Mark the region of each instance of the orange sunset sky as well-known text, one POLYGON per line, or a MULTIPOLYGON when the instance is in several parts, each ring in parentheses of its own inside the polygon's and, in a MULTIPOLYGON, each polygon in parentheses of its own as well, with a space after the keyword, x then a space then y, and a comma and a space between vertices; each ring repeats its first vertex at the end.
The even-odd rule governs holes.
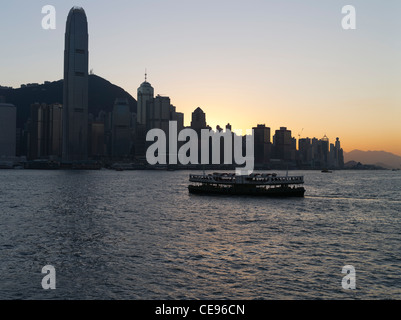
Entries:
POLYGON ((179 112, 185 113, 185 124, 189 126, 192 111, 200 106, 206 113, 208 124, 214 128, 218 125, 224 126, 229 122, 234 129, 250 129, 258 124, 266 124, 273 132, 283 126, 291 130, 294 137, 322 138, 326 134, 332 143, 338 136, 345 151, 359 150, 384 150, 401 156, 401 36, 401 2, 397 0, 379 1, 351 1, 356 10, 356 30, 343 30, 341 23, 344 16, 341 11, 344 1, 293 0, 277 1, 261 0, 239 1, 235 0, 201 1, 167 0, 137 1, 52 1, 57 13, 57 30, 42 30, 41 25, 43 1, 22 0, 2 2, 1 42, 8 49, 0 51, 0 85, 18 87, 23 83, 53 81, 62 79, 65 23, 69 11, 73 5, 83 6, 87 14, 89 26, 90 69, 96 74, 123 88, 136 98, 136 90, 144 80, 145 67, 156 94, 169 96, 179 112))

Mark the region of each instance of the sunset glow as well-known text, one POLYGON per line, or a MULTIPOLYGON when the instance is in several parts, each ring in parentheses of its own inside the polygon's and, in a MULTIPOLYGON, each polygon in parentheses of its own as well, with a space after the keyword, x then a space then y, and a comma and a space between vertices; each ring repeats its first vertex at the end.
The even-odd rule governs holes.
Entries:
MULTIPOLYGON (((146 67, 148 71, 148 80, 155 89, 155 94, 168 95, 178 111, 185 113, 185 124, 189 125, 192 111, 199 106, 206 112, 208 124, 213 128, 231 123, 234 129, 249 129, 259 124, 265 124, 273 131, 285 125, 295 137, 322 138, 325 134, 332 140, 339 136, 345 152, 355 149, 368 150, 383 150, 401 155, 401 90, 401 41, 399 37, 401 6, 400 1, 372 2, 353 0, 357 15, 357 30, 344 30, 341 26, 343 4, 337 1, 323 2, 314 0, 302 1, 250 1, 214 1, 190 2, 181 0, 140 2, 121 1, 111 7, 108 1, 79 1, 87 12, 89 25, 89 64, 94 73, 123 88, 136 98, 136 90, 143 81, 146 67)), ((56 30, 44 30, 40 27, 41 5, 25 0, 24 12, 13 1, 3 4, 2 12, 6 13, 0 24, 3 31, 0 41, 7 44, 8 50, 1 53, 0 85, 18 87, 23 83, 53 81, 62 79, 64 21, 71 6, 75 4, 70 1, 54 1, 58 19, 56 30), (24 22, 15 26, 15 17, 24 22)))

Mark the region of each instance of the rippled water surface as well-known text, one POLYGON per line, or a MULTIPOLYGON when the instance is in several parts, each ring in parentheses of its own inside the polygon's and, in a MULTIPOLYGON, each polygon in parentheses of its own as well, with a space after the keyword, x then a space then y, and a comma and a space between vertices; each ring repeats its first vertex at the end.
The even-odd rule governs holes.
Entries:
POLYGON ((339 171, 328 174, 312 171, 289 173, 305 175, 306 197, 299 199, 267 199, 247 197, 207 196, 190 195, 187 190, 189 171, 56 171, 2 170, 0 176, 0 299, 312 299, 401 299, 401 171, 339 171), (49 264, 56 268, 57 290, 42 290, 42 267, 49 264), (342 268, 346 265, 353 265, 356 270, 356 290, 348 291, 342 288, 342 268))

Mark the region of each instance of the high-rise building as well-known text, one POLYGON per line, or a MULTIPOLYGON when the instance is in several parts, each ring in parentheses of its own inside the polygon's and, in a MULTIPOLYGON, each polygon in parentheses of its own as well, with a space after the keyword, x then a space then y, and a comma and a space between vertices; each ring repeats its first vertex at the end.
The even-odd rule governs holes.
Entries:
POLYGON ((0 157, 15 157, 16 153, 16 108, 13 104, 0 103, 0 157))
POLYGON ((268 163, 270 159, 270 151, 271 147, 270 138, 270 128, 265 126, 265 125, 260 124, 253 128, 254 140, 254 148, 255 164, 260 165, 262 165, 268 163))
POLYGON ((154 89, 148 81, 147 83, 147 74, 145 74, 145 80, 140 86, 137 91, 137 122, 141 125, 145 126, 145 128, 147 127, 147 123, 146 122, 148 117, 147 112, 147 103, 154 98, 154 89))
POLYGON ((170 105, 170 121, 177 121, 177 131, 178 133, 182 130, 184 129, 184 114, 176 111, 176 107, 172 105, 170 105))
POLYGON ((169 130, 170 112, 171 107, 170 98, 168 97, 157 95, 157 97, 148 101, 147 106, 147 131, 156 128, 161 129, 167 134, 169 130))
POLYGON ((137 90, 137 116, 136 118, 137 124, 135 127, 135 135, 134 148, 135 156, 141 158, 145 157, 147 147, 146 136, 149 125, 147 122, 149 118, 147 112, 149 103, 154 99, 154 89, 151 85, 147 80, 147 75, 145 72, 145 80, 140 86, 137 90))
POLYGON ((89 128, 90 128, 89 137, 89 154, 91 158, 95 159, 99 159, 105 156, 106 151, 105 138, 105 126, 104 121, 93 121, 95 122, 91 122, 89 128))
POLYGON ((341 148, 341 144, 339 139, 337 136, 335 144, 330 144, 329 162, 329 166, 335 168, 342 168, 344 165, 343 153, 343 149, 341 148))
POLYGON ((116 99, 113 109, 112 116, 112 158, 119 158, 128 157, 131 153, 132 142, 131 131, 131 116, 129 103, 127 99, 116 99))
POLYGON ((275 146, 275 152, 277 159, 286 160, 286 161, 293 160, 291 151, 292 149, 293 144, 291 131, 289 129, 288 131, 286 127, 280 127, 280 130, 276 130, 275 133, 275 140, 274 138, 275 146))
POLYGON ((49 105, 36 103, 31 105, 31 114, 29 128, 29 153, 28 155, 30 159, 51 158, 49 157, 57 158, 61 158, 62 136, 62 123, 63 109, 61 104, 55 104, 49 105))
POLYGON ((306 164, 310 165, 312 160, 312 148, 311 139, 309 138, 301 138, 303 139, 299 139, 298 143, 299 147, 299 151, 300 159, 302 164, 306 164))
POLYGON ((329 156, 330 146, 329 139, 326 135, 320 140, 321 146, 321 166, 326 167, 329 165, 329 156))
POLYGON ((198 135, 202 129, 206 129, 207 128, 206 119, 206 115, 200 107, 198 107, 192 114, 191 128, 197 132, 198 132, 198 135))
POLYGON ((88 156, 88 63, 89 59, 88 46, 88 29, 87 18, 84 10, 79 7, 73 7, 70 11, 67 20, 65 38, 64 73, 63 133, 63 161, 77 161, 86 160, 88 156))

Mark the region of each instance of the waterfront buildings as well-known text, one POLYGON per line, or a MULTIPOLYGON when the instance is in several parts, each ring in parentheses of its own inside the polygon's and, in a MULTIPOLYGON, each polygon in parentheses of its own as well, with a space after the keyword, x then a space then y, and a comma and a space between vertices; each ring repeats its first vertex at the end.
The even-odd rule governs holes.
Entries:
POLYGON ((44 159, 51 158, 58 159, 61 157, 62 149, 62 127, 63 107, 59 104, 54 104, 50 105, 36 103, 31 105, 31 116, 28 130, 29 140, 29 151, 28 158, 33 160, 38 159, 44 159))
POLYGON ((113 109, 112 116, 112 159, 123 158, 128 158, 131 153, 132 144, 133 140, 132 138, 131 123, 132 118, 128 101, 127 99, 116 99, 113 109))
POLYGON ((17 113, 16 108, 13 104, 0 103, 0 158, 12 158, 16 156, 16 117, 17 113))

